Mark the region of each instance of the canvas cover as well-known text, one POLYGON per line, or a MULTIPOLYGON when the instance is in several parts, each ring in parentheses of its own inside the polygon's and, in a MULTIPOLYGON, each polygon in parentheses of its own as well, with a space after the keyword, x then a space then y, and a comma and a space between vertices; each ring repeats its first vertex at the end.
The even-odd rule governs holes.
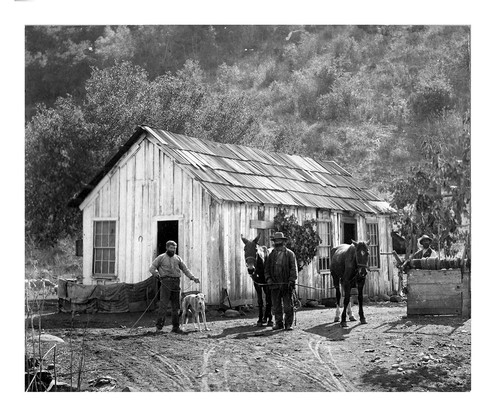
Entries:
POLYGON ((133 312, 142 311, 149 307, 150 311, 156 307, 152 301, 158 297, 156 296, 158 289, 157 280, 152 276, 141 282, 133 284, 123 283, 88 285, 82 285, 70 280, 59 280, 58 288, 59 310, 62 312, 80 312, 92 313, 96 312, 111 313, 133 312))

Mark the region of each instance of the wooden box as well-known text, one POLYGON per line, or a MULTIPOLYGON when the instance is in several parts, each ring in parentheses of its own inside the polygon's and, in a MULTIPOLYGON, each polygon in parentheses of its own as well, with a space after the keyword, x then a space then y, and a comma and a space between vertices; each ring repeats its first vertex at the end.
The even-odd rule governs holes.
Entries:
POLYGON ((459 316, 470 317, 470 272, 463 272, 459 269, 451 269, 449 270, 412 270, 408 273, 407 315, 455 315, 459 316))

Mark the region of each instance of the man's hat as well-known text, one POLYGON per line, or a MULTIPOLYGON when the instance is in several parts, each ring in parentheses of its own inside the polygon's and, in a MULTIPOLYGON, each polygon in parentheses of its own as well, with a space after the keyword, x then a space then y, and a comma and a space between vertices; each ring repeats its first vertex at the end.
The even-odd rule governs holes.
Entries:
POLYGON ((284 236, 283 232, 275 232, 274 236, 270 239, 273 241, 277 240, 278 239, 284 240, 288 239, 284 236))
POLYGON ((432 242, 432 238, 424 234, 419 240, 419 243, 422 244, 422 241, 427 239, 428 240, 432 242))

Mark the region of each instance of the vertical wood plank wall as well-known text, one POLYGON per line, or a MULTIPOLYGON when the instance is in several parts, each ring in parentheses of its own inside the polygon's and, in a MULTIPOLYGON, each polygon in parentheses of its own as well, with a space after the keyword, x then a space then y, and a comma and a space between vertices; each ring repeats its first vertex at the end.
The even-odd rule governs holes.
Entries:
MULTIPOLYGON (((143 139, 124 155, 113 169, 94 190, 83 208, 83 229, 84 257, 83 266, 84 284, 92 284, 93 221, 111 219, 117 221, 117 279, 122 282, 135 283, 145 280, 150 275, 148 270, 152 260, 156 255, 156 222, 163 217, 179 220, 179 253, 193 273, 201 278, 201 286, 196 285, 182 275, 182 290, 201 290, 206 296, 209 304, 220 303, 222 289, 227 288, 232 302, 257 302, 252 281, 246 270, 241 234, 252 240, 257 234, 257 229, 250 228, 250 221, 258 219, 258 205, 226 202, 221 203, 208 194, 201 184, 190 176, 154 143, 143 139)), ((371 295, 390 292, 392 276, 392 266, 386 256, 381 255, 381 268, 379 272, 370 274, 367 291, 371 295)), ((306 299, 319 298, 319 292, 313 289, 322 286, 316 257, 311 264, 303 269, 299 276, 299 283, 310 288, 299 288, 299 296, 306 299)), ((393 250, 388 235, 388 219, 379 217, 380 250, 385 253, 393 250)), ((331 211, 333 246, 340 244, 341 214, 331 211)), ((290 208, 289 212, 294 214, 300 222, 308 218, 316 218, 316 208, 290 208)), ((357 215, 358 238, 364 239, 366 234, 366 219, 357 215)), ((265 220, 272 221, 278 210, 277 206, 265 205, 265 220)), ((334 290, 327 291, 327 296, 334 296, 334 290)))

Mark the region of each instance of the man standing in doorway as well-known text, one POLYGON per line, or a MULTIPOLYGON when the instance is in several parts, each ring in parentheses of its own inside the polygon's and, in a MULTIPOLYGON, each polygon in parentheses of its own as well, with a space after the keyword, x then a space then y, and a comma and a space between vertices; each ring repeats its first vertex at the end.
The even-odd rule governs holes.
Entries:
POLYGON ((166 253, 160 255, 153 261, 149 270, 152 275, 160 278, 161 283, 160 290, 160 298, 157 322, 156 323, 156 331, 160 332, 164 326, 168 302, 171 301, 172 319, 172 332, 177 333, 182 333, 179 324, 180 294, 180 281, 181 271, 189 278, 199 284, 199 279, 192 274, 179 256, 175 254, 178 245, 173 241, 166 242, 166 253))
POLYGON ((285 328, 286 331, 292 330, 293 316, 294 318, 292 295, 298 275, 296 257, 293 251, 285 247, 284 242, 287 239, 282 232, 276 232, 271 240, 274 241, 274 248, 266 261, 265 270, 265 277, 271 291, 273 312, 275 317, 275 324, 272 330, 277 330, 285 328), (283 321, 283 311, 284 313, 284 324, 283 321))

